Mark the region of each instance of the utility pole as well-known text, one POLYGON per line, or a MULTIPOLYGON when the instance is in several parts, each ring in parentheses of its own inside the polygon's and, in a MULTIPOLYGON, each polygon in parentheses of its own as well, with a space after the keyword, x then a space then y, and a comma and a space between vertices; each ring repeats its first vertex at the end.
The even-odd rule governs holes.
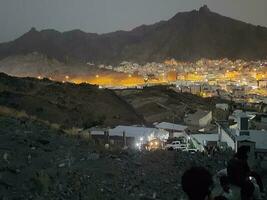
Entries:
POLYGON ((124 130, 123 133, 123 148, 127 148, 126 134, 124 130))

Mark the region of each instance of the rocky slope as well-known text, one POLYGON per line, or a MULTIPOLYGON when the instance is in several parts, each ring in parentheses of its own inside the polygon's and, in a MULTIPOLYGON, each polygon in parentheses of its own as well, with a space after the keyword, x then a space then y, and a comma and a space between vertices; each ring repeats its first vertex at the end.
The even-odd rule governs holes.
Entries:
POLYGON ((132 107, 112 91, 113 90, 100 89, 96 86, 85 84, 78 85, 67 83, 54 82, 47 79, 41 80, 30 78, 21 78, 11 77, 4 74, 0 74, 0 105, 21 111, 25 111, 28 115, 37 117, 37 118, 51 122, 67 128, 76 127, 84 128, 98 125, 99 126, 113 126, 119 124, 140 124, 144 123, 142 116, 138 115, 132 107))
POLYGON ((194 112, 198 109, 209 110, 215 110, 215 104, 219 102, 224 102, 223 100, 214 98, 202 98, 196 95, 188 93, 178 93, 173 90, 169 87, 165 86, 159 86, 155 87, 147 87, 142 90, 132 89, 119 90, 115 92, 120 96, 134 108, 138 114, 142 115, 146 121, 151 123, 156 122, 166 121, 178 123, 184 123, 184 116, 190 112, 194 112))
POLYGON ((24 121, 18 118, 4 116, 0 115, 0 199, 34 199, 45 200, 49 199, 58 200, 65 199, 80 200, 91 199, 95 200, 108 199, 140 199, 144 200, 153 199, 181 199, 185 196, 182 190, 180 182, 181 176, 184 171, 194 165, 207 167, 213 173, 217 170, 225 167, 225 162, 228 158, 224 155, 218 155, 213 158, 209 158, 200 154, 189 154, 185 152, 179 152, 159 151, 151 152, 123 151, 114 149, 106 150, 88 141, 73 137, 66 137, 60 130, 52 129, 44 124, 34 120, 30 120, 24 121))

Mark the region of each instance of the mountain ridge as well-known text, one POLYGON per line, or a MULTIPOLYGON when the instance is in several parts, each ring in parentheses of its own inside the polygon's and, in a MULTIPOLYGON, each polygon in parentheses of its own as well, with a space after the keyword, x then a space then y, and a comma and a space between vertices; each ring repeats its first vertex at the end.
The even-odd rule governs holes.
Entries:
POLYGON ((0 60, 4 58, 12 55, 32 53, 36 51, 45 55, 63 62, 75 62, 84 63, 89 62, 109 64, 119 63, 125 60, 143 63, 141 62, 161 61, 167 58, 174 58, 180 60, 194 60, 202 58, 206 58, 217 59, 226 57, 230 59, 263 59, 267 58, 267 28, 261 26, 257 26, 217 14, 209 10, 208 6, 204 6, 197 10, 178 13, 170 19, 165 21, 161 21, 151 25, 141 25, 129 31, 117 31, 109 33, 100 34, 94 33, 87 33, 80 30, 76 30, 61 32, 51 29, 38 31, 34 28, 17 39, 13 41, 0 44, 0 60))

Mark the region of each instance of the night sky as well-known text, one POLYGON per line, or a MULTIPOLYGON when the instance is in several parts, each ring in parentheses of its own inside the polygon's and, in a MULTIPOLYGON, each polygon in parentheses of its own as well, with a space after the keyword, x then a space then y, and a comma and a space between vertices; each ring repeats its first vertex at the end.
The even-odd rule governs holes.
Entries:
POLYGON ((87 32, 100 33, 104 33, 119 30, 130 30, 135 27, 144 24, 151 24, 162 20, 166 20, 170 18, 178 12, 199 9, 202 5, 207 4, 212 11, 237 19, 257 25, 267 26, 267 0, 0 0, 0 42, 10 41, 18 37, 29 30, 31 27, 35 27, 39 30, 44 29, 55 29, 59 31, 66 31, 76 29, 80 29, 87 32))

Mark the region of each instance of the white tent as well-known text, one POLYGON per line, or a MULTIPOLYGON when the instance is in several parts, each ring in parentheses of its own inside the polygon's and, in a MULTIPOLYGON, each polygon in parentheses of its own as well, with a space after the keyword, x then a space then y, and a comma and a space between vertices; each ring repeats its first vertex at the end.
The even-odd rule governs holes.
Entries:
POLYGON ((139 141, 140 139, 145 142, 155 138, 158 138, 163 140, 168 138, 168 134, 169 134, 167 131, 161 130, 155 128, 151 128, 134 126, 120 126, 122 125, 118 126, 113 129, 109 129, 109 135, 112 136, 122 136, 124 131, 127 137, 133 137, 137 140, 139 141))

